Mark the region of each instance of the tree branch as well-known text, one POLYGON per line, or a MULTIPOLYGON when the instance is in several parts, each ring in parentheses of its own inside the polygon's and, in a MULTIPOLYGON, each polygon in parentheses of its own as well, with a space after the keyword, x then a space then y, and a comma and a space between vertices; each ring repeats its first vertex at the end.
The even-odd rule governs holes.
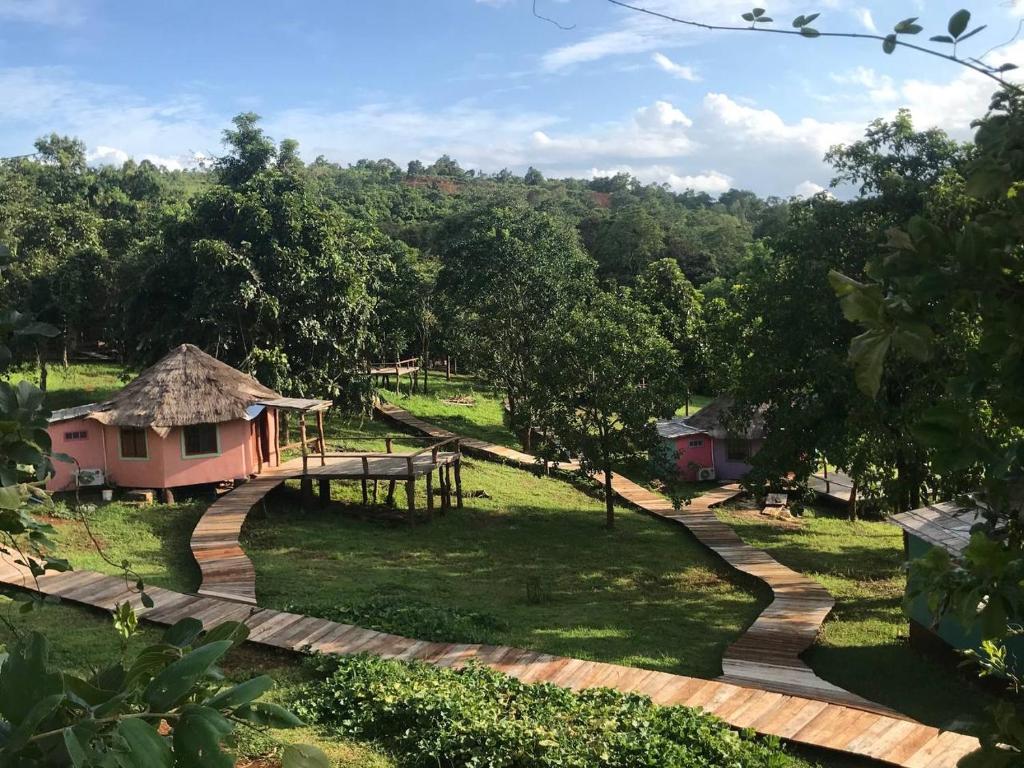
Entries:
MULTIPOLYGON (((888 36, 871 33, 839 32, 817 32, 815 36, 806 35, 798 29, 782 29, 756 25, 746 26, 711 24, 689 19, 683 19, 650 9, 628 3, 623 0, 606 0, 611 4, 637 12, 671 22, 709 31, 754 32, 777 34, 812 39, 818 37, 869 40, 885 42, 888 36)), ((896 37, 894 41, 895 45, 946 60, 963 66, 987 77, 1019 94, 1024 94, 1024 89, 1005 80, 1000 73, 977 59, 969 60, 911 43, 896 37)))

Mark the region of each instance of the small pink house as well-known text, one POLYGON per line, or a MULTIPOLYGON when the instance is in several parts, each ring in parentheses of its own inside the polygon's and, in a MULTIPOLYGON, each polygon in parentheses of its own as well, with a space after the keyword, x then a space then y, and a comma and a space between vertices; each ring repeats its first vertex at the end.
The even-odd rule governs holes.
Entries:
POLYGON ((279 399, 279 395, 249 376, 221 362, 188 343, 171 351, 108 401, 54 412, 48 426, 53 452, 72 456, 74 463, 55 461, 55 475, 46 484, 49 491, 68 491, 89 483, 89 475, 101 472, 104 484, 129 488, 165 489, 221 482, 256 475, 265 467, 280 465, 277 408, 261 404, 279 399))
POLYGON ((730 428, 726 423, 728 411, 733 403, 729 398, 719 397, 692 416, 661 420, 655 425, 661 442, 653 458, 656 470, 668 470, 685 481, 710 480, 739 480, 751 469, 750 459, 763 446, 764 426, 759 414, 743 429, 730 428))

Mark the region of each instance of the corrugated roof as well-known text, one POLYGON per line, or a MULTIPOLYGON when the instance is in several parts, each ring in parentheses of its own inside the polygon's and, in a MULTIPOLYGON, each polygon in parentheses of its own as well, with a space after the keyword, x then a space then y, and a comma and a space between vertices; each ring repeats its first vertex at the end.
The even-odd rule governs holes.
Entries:
POLYGON ((671 419, 656 421, 656 427, 659 435, 664 438, 671 439, 694 434, 706 434, 718 439, 724 439, 735 436, 745 437, 749 439, 761 439, 764 434, 763 408, 758 410, 747 426, 746 433, 738 436, 735 431, 728 428, 725 423, 729 409, 733 407, 733 398, 722 396, 717 398, 696 413, 688 417, 675 417, 671 419))
POLYGON ((953 502, 942 502, 895 515, 890 520, 909 533, 935 546, 939 546, 954 556, 960 556, 970 539, 970 529, 979 519, 980 509, 953 502))
POLYGON ((84 405, 61 409, 57 409, 52 411, 48 419, 48 423, 54 423, 86 417, 96 412, 103 410, 108 407, 108 403, 93 403, 84 405))
POLYGON ((689 425, 684 417, 675 417, 674 418, 665 420, 660 420, 656 422, 656 428, 659 436, 668 439, 674 439, 688 435, 695 434, 701 434, 701 431, 689 425))

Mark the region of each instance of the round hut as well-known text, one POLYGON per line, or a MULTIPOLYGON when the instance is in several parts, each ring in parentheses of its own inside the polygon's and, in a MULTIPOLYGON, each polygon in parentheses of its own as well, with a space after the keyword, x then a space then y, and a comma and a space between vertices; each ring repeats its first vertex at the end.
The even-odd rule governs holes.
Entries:
POLYGON ((54 452, 71 455, 78 463, 55 462, 56 475, 48 482, 48 491, 70 490, 82 485, 105 484, 128 488, 167 489, 220 482, 257 475, 264 467, 280 465, 277 410, 260 403, 281 398, 275 391, 190 344, 183 344, 167 354, 106 402, 53 412, 49 426, 54 452))

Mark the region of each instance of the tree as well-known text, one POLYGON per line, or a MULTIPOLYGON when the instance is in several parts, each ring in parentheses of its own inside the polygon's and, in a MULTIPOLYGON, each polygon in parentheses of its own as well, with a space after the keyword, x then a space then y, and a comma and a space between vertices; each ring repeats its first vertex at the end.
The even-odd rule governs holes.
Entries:
MULTIPOLYGON (((276 154, 275 146, 258 125, 260 116, 252 112, 246 112, 235 116, 232 120, 235 129, 226 129, 223 134, 223 140, 229 149, 228 153, 218 159, 215 165, 224 184, 233 188, 237 188, 266 168, 276 154)), ((290 145, 287 149, 292 155, 297 145, 290 145)))
POLYGON ((607 528, 614 527, 613 471, 619 462, 635 458, 653 445, 653 418, 670 416, 680 403, 682 393, 675 350, 660 333, 654 316, 624 289, 614 293, 597 293, 588 303, 575 307, 548 325, 536 386, 531 393, 540 424, 551 433, 557 444, 578 456, 583 472, 603 474, 607 528))
POLYGON ((486 205, 446 222, 439 239, 441 266, 437 283, 446 308, 443 326, 454 352, 506 392, 513 428, 524 431, 524 443, 528 444, 531 413, 522 409, 537 378, 536 369, 545 322, 583 300, 594 291, 594 263, 581 247, 577 233, 568 223, 518 204, 496 206, 486 205))
POLYGON ((528 169, 524 176, 524 183, 530 186, 535 186, 542 185, 545 180, 543 174, 537 169, 531 166, 528 169))
MULTIPOLYGON (((889 372, 921 359, 942 394, 908 426, 908 431, 931 450, 939 470, 945 473, 978 472, 977 492, 970 499, 982 512, 960 562, 938 552, 916 565, 938 611, 954 613, 964 625, 979 627, 986 644, 980 658, 983 672, 1003 677, 1019 691, 1020 673, 1006 657, 1003 642, 1024 610, 1020 576, 1024 571, 1024 403, 1020 393, 1024 374, 1024 319, 1021 286, 1024 207, 1024 97, 1009 88, 995 95, 990 112, 978 125, 975 153, 965 171, 962 216, 943 219, 917 215, 904 227, 890 230, 887 246, 872 261, 867 272, 871 282, 862 282, 836 270, 831 281, 847 317, 865 329, 848 346, 860 390, 876 399, 889 372), (967 364, 952 371, 936 362, 941 349, 963 345, 967 364)), ((974 765, 997 766, 1019 765, 1024 749, 1021 733, 1022 709, 1019 699, 996 706, 992 731, 974 765)))
POLYGON ((707 378, 703 370, 706 363, 706 345, 702 308, 702 296, 684 275, 677 262, 670 258, 650 263, 637 278, 634 297, 648 308, 657 323, 660 332, 675 350, 678 367, 676 373, 681 383, 687 402, 696 389, 707 382, 707 378))

